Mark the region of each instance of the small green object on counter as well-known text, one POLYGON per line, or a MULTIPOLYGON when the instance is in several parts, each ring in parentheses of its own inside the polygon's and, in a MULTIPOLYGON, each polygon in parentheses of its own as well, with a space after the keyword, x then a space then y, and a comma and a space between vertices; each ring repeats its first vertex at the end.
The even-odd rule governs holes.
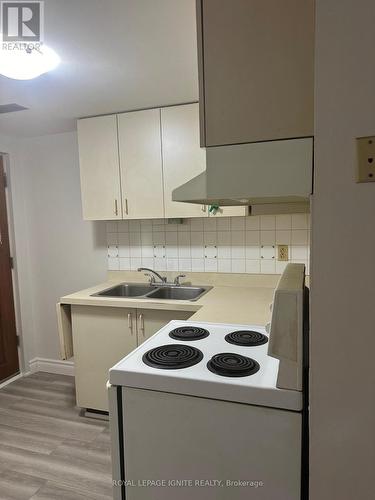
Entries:
POLYGON ((211 214, 215 215, 219 209, 219 205, 215 204, 213 204, 209 206, 209 213, 213 213, 211 214))

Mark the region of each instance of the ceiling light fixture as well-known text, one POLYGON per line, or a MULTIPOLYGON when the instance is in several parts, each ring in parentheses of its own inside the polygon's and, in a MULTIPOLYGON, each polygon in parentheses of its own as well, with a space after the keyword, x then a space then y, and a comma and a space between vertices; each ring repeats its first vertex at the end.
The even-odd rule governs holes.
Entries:
POLYGON ((60 62, 60 58, 54 50, 43 44, 41 47, 28 49, 17 50, 17 49, 12 50, 0 49, 0 74, 9 78, 19 80, 29 80, 35 78, 56 68, 60 62))

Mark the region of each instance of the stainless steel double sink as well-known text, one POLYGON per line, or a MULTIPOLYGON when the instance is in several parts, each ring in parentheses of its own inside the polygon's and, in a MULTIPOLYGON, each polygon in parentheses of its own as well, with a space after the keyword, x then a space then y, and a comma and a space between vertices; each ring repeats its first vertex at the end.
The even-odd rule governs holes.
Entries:
POLYGON ((94 294, 91 296, 126 298, 144 298, 151 299, 174 300, 182 300, 193 301, 197 300, 210 290, 212 289, 212 287, 206 286, 190 286, 167 284, 162 285, 158 284, 122 283, 105 290, 94 294))

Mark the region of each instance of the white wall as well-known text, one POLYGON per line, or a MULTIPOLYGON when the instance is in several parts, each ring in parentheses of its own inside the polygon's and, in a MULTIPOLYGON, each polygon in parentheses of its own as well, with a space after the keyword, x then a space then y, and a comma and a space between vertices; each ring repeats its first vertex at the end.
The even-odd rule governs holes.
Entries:
POLYGON ((17 271, 20 278, 20 296, 28 307, 21 310, 22 332, 26 362, 35 357, 59 359, 55 305, 60 296, 105 280, 106 276, 106 240, 104 223, 83 222, 81 211, 77 138, 75 133, 66 133, 37 138, 19 140, 10 148, 12 189, 17 251, 17 271))
POLYGON ((372 500, 375 496, 374 475, 375 453, 375 313, 375 184, 355 184, 356 155, 355 137, 375 134, 375 68, 374 59, 375 37, 375 4, 373 0, 317 0, 316 79, 316 97, 315 190, 313 200, 312 229, 312 311, 311 358, 311 500, 372 500))
POLYGON ((24 140, 23 159, 29 181, 29 219, 30 257, 33 307, 35 330, 35 348, 38 357, 58 358, 58 345, 55 308, 56 301, 63 295, 95 284, 106 279, 105 227, 103 223, 83 222, 81 208, 77 139, 75 132, 24 140))

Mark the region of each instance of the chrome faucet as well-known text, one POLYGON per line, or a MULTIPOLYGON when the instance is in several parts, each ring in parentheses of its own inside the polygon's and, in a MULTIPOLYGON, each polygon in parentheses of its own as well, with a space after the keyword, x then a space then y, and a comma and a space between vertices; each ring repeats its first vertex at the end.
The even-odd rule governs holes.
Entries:
POLYGON ((155 284, 156 282, 155 277, 156 275, 159 279, 161 284, 165 284, 167 281, 167 277, 164 277, 155 271, 149 268, 145 268, 141 267, 137 269, 139 272, 144 271, 149 271, 144 275, 150 277, 150 282, 151 284, 155 284))
MULTIPOLYGON (((141 267, 137 269, 139 272, 143 271, 147 271, 147 273, 145 273, 145 276, 148 276, 150 280, 150 284, 163 285, 169 284, 172 285, 172 283, 168 283, 167 281, 167 277, 162 276, 157 272, 149 268, 145 268, 141 267), (156 282, 155 276, 159 278, 160 282, 156 282)), ((178 286, 180 286, 180 278, 184 278, 187 276, 183 274, 179 274, 174 280, 173 285, 178 286)))

